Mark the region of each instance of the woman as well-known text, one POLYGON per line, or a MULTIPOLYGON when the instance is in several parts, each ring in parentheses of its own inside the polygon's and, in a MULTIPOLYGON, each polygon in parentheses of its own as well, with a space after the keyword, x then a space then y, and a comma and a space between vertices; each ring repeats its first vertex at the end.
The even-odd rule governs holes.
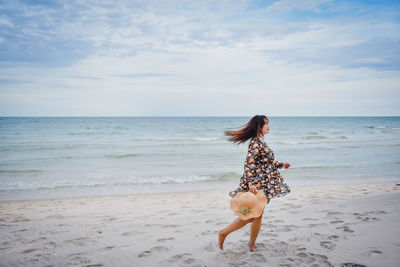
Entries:
MULTIPOLYGON (((256 115, 241 129, 237 131, 225 131, 225 135, 230 136, 227 140, 237 143, 243 143, 250 139, 247 156, 244 165, 244 173, 240 180, 240 185, 236 190, 228 193, 233 199, 238 192, 245 192, 249 191, 257 195, 257 190, 264 193, 269 204, 270 199, 276 196, 283 196, 290 192, 290 188, 286 183, 277 169, 280 168, 290 168, 290 163, 280 163, 274 160, 274 153, 263 140, 264 136, 269 133, 270 126, 268 118, 263 115, 256 115)), ((259 217, 246 220, 239 218, 235 219, 230 225, 218 232, 218 238, 219 248, 223 251, 223 243, 228 234, 241 228, 251 222, 251 232, 249 246, 252 252, 258 251, 255 247, 255 242, 261 227, 262 213, 259 217)))

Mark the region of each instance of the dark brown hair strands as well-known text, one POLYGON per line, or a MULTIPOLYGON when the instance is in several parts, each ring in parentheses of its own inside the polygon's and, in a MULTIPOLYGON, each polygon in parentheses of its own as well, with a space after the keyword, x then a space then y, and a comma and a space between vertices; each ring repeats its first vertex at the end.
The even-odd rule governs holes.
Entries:
POLYGON ((269 120, 266 116, 262 115, 257 115, 253 117, 252 117, 248 123, 244 125, 241 129, 234 131, 224 131, 225 136, 229 136, 228 140, 234 143, 240 144, 245 142, 249 139, 253 137, 258 137, 262 131, 262 127, 263 128, 265 124, 265 120, 269 121, 269 120))

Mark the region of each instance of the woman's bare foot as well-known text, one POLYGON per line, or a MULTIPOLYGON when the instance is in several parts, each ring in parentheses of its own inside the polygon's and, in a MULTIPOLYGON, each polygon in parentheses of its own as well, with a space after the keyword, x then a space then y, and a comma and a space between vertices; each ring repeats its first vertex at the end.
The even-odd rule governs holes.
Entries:
POLYGON ((223 233, 223 230, 222 230, 218 232, 218 244, 220 249, 223 250, 223 244, 225 239, 227 235, 223 233))
POLYGON ((250 251, 253 252, 257 252, 258 251, 255 246, 256 245, 250 245, 250 244, 249 242, 250 251))

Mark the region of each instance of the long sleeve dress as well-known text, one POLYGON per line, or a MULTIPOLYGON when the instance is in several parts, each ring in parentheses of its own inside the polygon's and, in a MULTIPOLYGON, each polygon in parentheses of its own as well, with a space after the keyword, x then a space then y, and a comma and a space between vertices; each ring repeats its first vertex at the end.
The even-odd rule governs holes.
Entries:
POLYGON ((244 173, 240 180, 239 187, 234 191, 232 191, 228 194, 233 198, 239 192, 244 192, 249 191, 249 185, 255 185, 258 190, 263 190, 268 202, 274 197, 279 196, 283 196, 291 191, 289 187, 284 180, 278 169, 283 167, 283 163, 276 162, 273 151, 268 147, 266 143, 260 140, 256 137, 253 137, 250 141, 248 149, 248 153, 244 165, 244 173))

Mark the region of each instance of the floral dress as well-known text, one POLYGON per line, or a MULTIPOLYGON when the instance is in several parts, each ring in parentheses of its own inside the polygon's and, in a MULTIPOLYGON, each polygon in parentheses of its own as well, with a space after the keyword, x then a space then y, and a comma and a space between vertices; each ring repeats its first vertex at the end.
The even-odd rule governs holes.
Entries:
POLYGON ((239 186, 235 191, 231 191, 229 194, 232 198, 239 192, 244 192, 248 191, 250 185, 255 185, 258 190, 263 190, 268 202, 275 196, 283 196, 291 191, 289 187, 284 180, 278 169, 283 167, 283 163, 280 163, 274 160, 274 152, 268 147, 266 143, 255 137, 253 137, 250 141, 248 149, 248 153, 244 165, 244 173, 240 180, 239 186))

